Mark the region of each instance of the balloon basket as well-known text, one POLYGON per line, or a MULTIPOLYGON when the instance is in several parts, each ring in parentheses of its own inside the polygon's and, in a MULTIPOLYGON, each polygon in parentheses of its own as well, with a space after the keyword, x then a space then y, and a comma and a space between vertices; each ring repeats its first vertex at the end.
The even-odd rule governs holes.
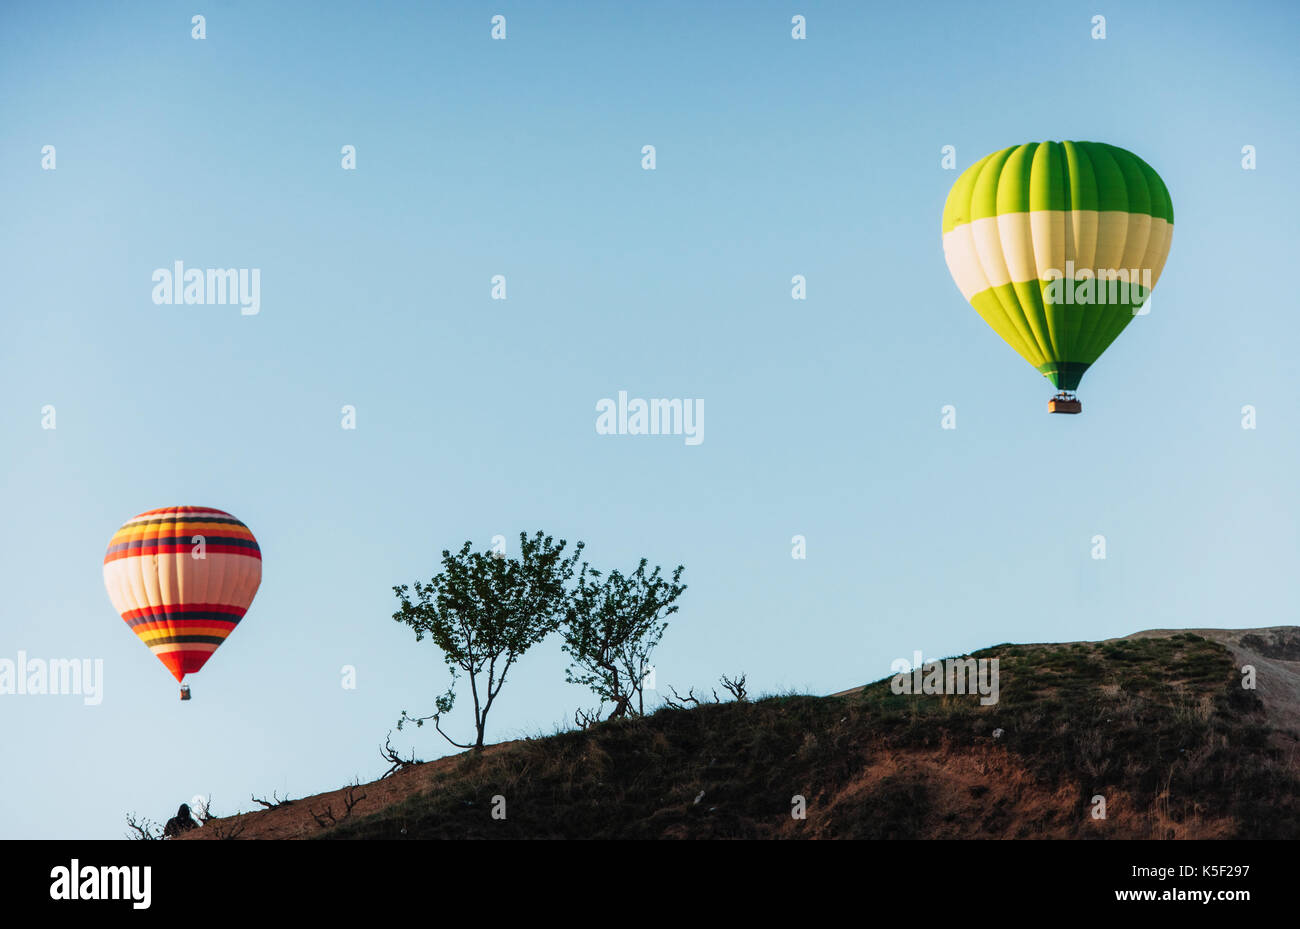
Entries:
POLYGON ((191 693, 188 685, 182 685, 180 689, 180 701, 189 701, 191 698, 191 693))
POLYGON ((1048 409, 1050 413, 1073 414, 1081 413, 1081 403, 1074 395, 1067 392, 1062 392, 1053 397, 1049 402, 1048 409))

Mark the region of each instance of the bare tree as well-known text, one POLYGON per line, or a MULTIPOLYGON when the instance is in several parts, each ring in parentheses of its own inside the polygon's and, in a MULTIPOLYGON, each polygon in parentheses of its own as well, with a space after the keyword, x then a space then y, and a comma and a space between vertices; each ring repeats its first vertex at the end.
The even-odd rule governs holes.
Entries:
MULTIPOLYGON (((734 699, 739 702, 747 702, 748 698, 746 687, 746 675, 742 673, 735 678, 730 678, 725 674, 721 676, 720 681, 725 689, 729 692, 734 699)), ((715 692, 714 690, 716 700, 716 689, 715 692)))
POLYGON ((294 800, 287 798, 279 799, 277 794, 274 790, 270 801, 250 795, 252 802, 256 803, 267 809, 273 809, 278 807, 292 804, 294 800))
POLYGON ((345 808, 342 817, 336 817, 332 811, 332 805, 327 805, 323 811, 319 814, 309 808, 309 813, 320 828, 328 828, 338 824, 348 819, 357 803, 366 798, 366 794, 356 792, 361 788, 359 782, 355 782, 344 791, 343 800, 345 808))
MULTIPOLYGON (((747 702, 748 698, 746 681, 748 677, 743 673, 732 679, 725 674, 720 677, 720 682, 737 702, 747 702)), ((673 696, 665 699, 665 705, 673 709, 684 709, 701 706, 705 703, 694 695, 693 687, 688 690, 688 694, 683 697, 671 685, 669 689, 673 696)), ((712 688, 713 703, 721 703, 717 688, 712 688)))
POLYGON ((243 817, 239 816, 231 823, 215 822, 211 828, 214 838, 221 840, 233 840, 238 838, 244 831, 246 824, 243 817))
POLYGON ((194 818, 198 823, 200 827, 206 824, 211 820, 216 818, 211 810, 211 794, 205 798, 201 798, 201 802, 198 810, 194 812, 194 818))
POLYGON ((686 709, 690 706, 698 707, 702 705, 701 701, 694 695, 693 688, 688 689, 688 694, 684 697, 679 694, 671 685, 669 689, 674 697, 665 699, 665 705, 672 709, 686 709))
POLYGON ((579 708, 575 710, 574 717, 575 725, 581 730, 589 729, 600 721, 603 714, 603 706, 588 710, 579 708))
POLYGON ((423 764, 423 762, 415 758, 413 748, 410 759, 403 759, 391 745, 391 731, 386 738, 385 746, 381 751, 381 757, 391 765, 379 779, 385 778, 408 766, 423 764))
POLYGON ((133 811, 127 815, 127 824, 131 832, 126 835, 130 840, 162 840, 162 825, 142 816, 137 816, 133 811))
POLYGON ((348 787, 344 795, 345 810, 344 819, 350 816, 354 807, 362 800, 366 797, 365 793, 357 793, 361 786, 358 780, 348 787))

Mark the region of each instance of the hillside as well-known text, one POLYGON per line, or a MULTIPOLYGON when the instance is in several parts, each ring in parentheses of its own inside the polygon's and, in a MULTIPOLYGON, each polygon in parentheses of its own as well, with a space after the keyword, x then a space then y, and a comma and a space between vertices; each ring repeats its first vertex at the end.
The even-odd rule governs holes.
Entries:
POLYGON ((1153 630, 1099 643, 997 645, 972 656, 1000 660, 1000 702, 984 707, 972 696, 895 695, 888 679, 828 697, 788 696, 661 710, 645 718, 603 723, 590 729, 512 742, 411 767, 351 791, 356 805, 345 815, 347 789, 300 799, 287 806, 212 821, 186 838, 1300 838, 1298 735, 1300 731, 1300 627, 1244 630, 1153 630), (1240 687, 1240 665, 1257 667, 1258 690, 1240 687), (793 796, 806 798, 806 820, 791 817, 793 796), (1089 815, 1096 795, 1105 796, 1106 819, 1089 815), (506 819, 490 816, 497 795, 506 798, 506 819))

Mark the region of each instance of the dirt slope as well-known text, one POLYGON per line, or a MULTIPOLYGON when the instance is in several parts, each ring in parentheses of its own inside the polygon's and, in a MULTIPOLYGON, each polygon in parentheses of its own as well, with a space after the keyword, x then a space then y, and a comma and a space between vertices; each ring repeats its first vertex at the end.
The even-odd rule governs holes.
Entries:
POLYGON ((995 646, 974 656, 1000 658, 1001 700, 991 707, 965 697, 895 695, 883 680, 829 697, 778 697, 673 710, 534 740, 510 742, 408 768, 380 781, 295 800, 289 805, 215 820, 185 839, 252 838, 1089 838, 1300 837, 1300 784, 1296 764, 1300 714, 1300 627, 1237 630, 1150 630, 1103 642, 995 646), (1241 689, 1241 665, 1257 668, 1257 691, 1241 689), (505 820, 490 815, 498 797, 509 803, 505 820), (1105 798, 1106 819, 1090 816, 1098 795, 1105 798), (805 819, 790 815, 797 797, 807 806, 805 819))
MULTIPOLYGON (((455 770, 463 755, 454 755, 410 766, 373 782, 295 799, 270 809, 261 809, 212 820, 202 828, 180 836, 182 840, 243 839, 299 839, 318 837, 324 829, 320 821, 330 824, 352 818, 361 818, 378 812, 430 788, 439 777, 455 770)), ((506 750, 516 743, 506 742, 484 748, 484 757, 506 750)))
POLYGON ((1223 645, 1234 655, 1236 667, 1239 671, 1244 664, 1256 667, 1257 692, 1263 702, 1265 712, 1272 726, 1300 740, 1300 626, 1277 626, 1235 630, 1217 629, 1147 630, 1124 637, 1130 639, 1166 637, 1181 633, 1191 633, 1223 645))

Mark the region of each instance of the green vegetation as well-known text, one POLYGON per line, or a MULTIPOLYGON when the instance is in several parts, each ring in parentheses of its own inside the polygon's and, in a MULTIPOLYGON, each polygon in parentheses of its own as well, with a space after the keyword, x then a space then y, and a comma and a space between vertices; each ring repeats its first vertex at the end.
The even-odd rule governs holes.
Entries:
POLYGON ((1002 645, 973 655, 1000 659, 1000 703, 984 708, 974 696, 894 695, 887 678, 846 697, 780 696, 661 710, 459 756, 436 769, 429 788, 392 807, 322 833, 329 838, 517 838, 786 837, 915 838, 939 836, 1163 837, 1208 834, 1247 837, 1300 837, 1296 779, 1270 742, 1257 697, 1242 688, 1227 650, 1198 636, 1181 636, 1074 645, 1002 645), (1107 797, 1108 820, 1091 820, 1091 797, 1107 797), (807 799, 807 820, 790 816, 796 794, 807 799), (505 799, 505 819, 490 815, 497 795, 505 799))
POLYGON ((441 728, 441 717, 454 708, 456 681, 463 673, 468 679, 473 705, 476 739, 472 747, 483 748, 487 717, 505 682, 510 669, 523 654, 558 628, 566 606, 567 585, 583 547, 580 542, 571 556, 564 557, 565 541, 557 543, 540 531, 532 538, 521 532, 519 556, 507 558, 494 551, 474 552, 468 540, 457 553, 442 551, 442 571, 427 584, 415 581, 413 598, 407 585, 393 586, 401 606, 392 618, 413 628, 417 643, 427 635, 441 652, 453 679, 447 691, 435 699, 435 712, 425 717, 411 717, 404 709, 397 728, 409 721, 419 726, 431 719, 440 734, 458 748, 471 746, 453 741, 441 728))
MULTIPOLYGON (((532 537, 520 532, 518 556, 509 556, 502 550, 475 551, 467 540, 458 552, 442 551, 442 571, 427 582, 392 587, 401 607, 391 618, 413 629, 417 643, 427 636, 440 651, 452 678, 446 692, 435 697, 433 713, 416 717, 403 710, 396 728, 413 721, 418 728, 428 721, 455 747, 483 749, 488 715, 506 682, 508 672, 525 653, 553 633, 560 632, 570 661, 566 680, 586 686, 601 701, 594 710, 578 710, 574 717, 582 728, 600 722, 607 702, 614 704, 609 717, 641 716, 645 713, 644 692, 650 656, 668 626, 667 617, 679 610, 675 602, 687 588, 679 582, 685 567, 678 565, 670 580, 662 577, 659 565, 649 572, 644 557, 631 574, 595 569, 585 562, 576 568, 586 543, 579 542, 568 557, 563 554, 567 544, 539 531, 532 537), (442 729, 442 720, 455 707, 457 681, 464 676, 473 704, 475 742, 458 743, 442 729)), ((408 764, 389 749, 383 755, 398 768, 408 764)))
POLYGON ((1044 784, 1073 779, 1081 785, 1076 815, 1084 818, 1091 796, 1123 790, 1144 806, 1159 801, 1173 823, 1206 810, 1236 819, 1244 834, 1254 837, 1300 836, 1300 811, 1294 801, 1297 784, 1269 743, 1269 730, 1262 720, 1262 704, 1252 691, 1243 690, 1228 650, 1196 635, 1181 634, 1170 637, 1059 645, 1000 646, 973 653, 974 658, 1000 658, 1001 700, 987 709, 963 698, 895 695, 884 681, 868 687, 863 697, 875 711, 876 724, 899 748, 934 745, 944 738, 974 738, 994 727, 1006 730, 1002 740, 1044 784))
POLYGON ((599 698, 600 705, 584 717, 591 723, 599 721, 607 701, 614 705, 607 718, 645 714, 644 691, 650 656, 668 626, 667 617, 679 610, 675 602, 687 588, 679 582, 685 567, 678 565, 670 581, 662 577, 658 565, 647 575, 647 560, 643 558, 633 572, 626 576, 616 569, 605 574, 584 564, 567 606, 563 630, 563 650, 572 660, 566 672, 566 681, 583 685, 599 698))

